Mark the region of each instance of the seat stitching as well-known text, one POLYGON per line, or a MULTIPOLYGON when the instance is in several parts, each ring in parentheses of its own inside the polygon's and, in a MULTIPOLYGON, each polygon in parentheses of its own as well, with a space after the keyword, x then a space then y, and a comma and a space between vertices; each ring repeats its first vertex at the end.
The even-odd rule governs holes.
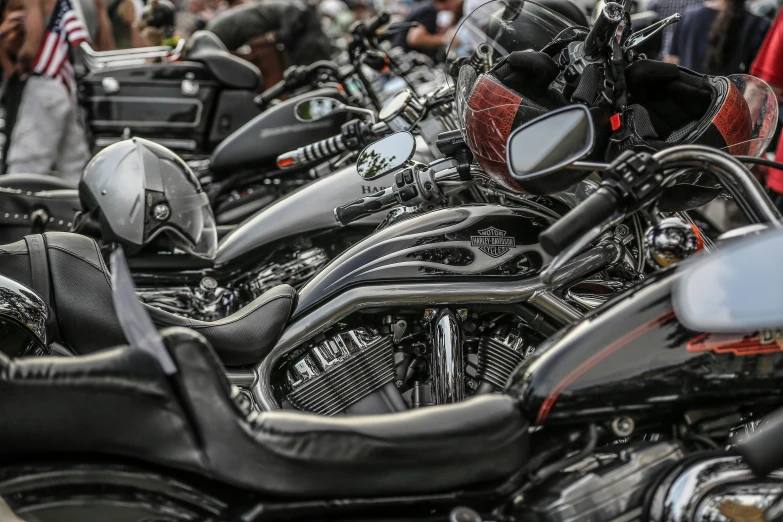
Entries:
POLYGON ((232 324, 240 320, 245 318, 259 310, 264 306, 270 303, 275 300, 282 298, 291 298, 291 295, 283 295, 279 296, 276 296, 262 303, 256 307, 230 321, 224 322, 218 321, 213 323, 209 323, 193 324, 193 329, 202 329, 214 327, 218 327, 232 324))
POLYGON ((98 245, 96 241, 92 239, 93 246, 95 247, 101 267, 101 271, 102 271, 107 281, 107 283, 110 289, 113 289, 111 282, 111 275, 109 270, 105 263, 105 261, 98 245))
POLYGON ((69 250, 59 246, 51 245, 50 244, 49 248, 59 250, 68 254, 89 264, 96 269, 102 271, 100 266, 89 260, 69 250))

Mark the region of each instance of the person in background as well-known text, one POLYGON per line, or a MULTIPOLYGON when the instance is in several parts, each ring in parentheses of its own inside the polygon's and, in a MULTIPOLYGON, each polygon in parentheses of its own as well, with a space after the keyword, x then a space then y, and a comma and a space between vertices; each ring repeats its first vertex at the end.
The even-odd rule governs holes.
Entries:
POLYGON ((698 72, 715 75, 729 75, 748 71, 770 26, 769 20, 752 14, 745 7, 745 0, 709 0, 703 5, 692 8, 684 13, 681 21, 675 25, 674 35, 667 60, 698 72))
MULTIPOLYGON (((767 82, 775 92, 779 101, 783 101, 783 10, 777 16, 765 39, 757 56, 750 69, 750 74, 767 82)), ((778 208, 783 211, 783 171, 769 168, 766 182, 770 196, 778 208)), ((775 161, 783 163, 783 132, 776 148, 775 161)))
POLYGON ((266 89, 283 79, 283 70, 292 65, 308 65, 318 60, 329 60, 331 55, 331 43, 323 31, 319 17, 315 9, 308 5, 290 0, 265 0, 258 2, 250 2, 229 9, 215 16, 205 28, 213 32, 229 50, 256 65, 262 72, 266 89), (240 54, 236 51, 245 47, 249 48, 249 53, 240 54))
POLYGON ((6 122, 10 135, 5 158, 8 173, 26 173, 49 174, 53 172, 76 185, 89 158, 89 153, 84 131, 78 122, 74 65, 70 56, 70 47, 75 47, 89 40, 89 35, 69 0, 24 0, 24 34, 18 50, 6 38, 1 42, 0 51, 6 55, 3 61, 13 65, 13 71, 7 83, 3 101, 6 111, 6 122))
POLYGON ((117 49, 125 49, 137 47, 142 47, 147 44, 136 27, 136 23, 140 18, 143 11, 144 5, 140 0, 108 0, 107 9, 112 26, 112 29, 117 49))
MULTIPOLYGON (((698 6, 702 4, 705 0, 652 0, 648 8, 656 13, 661 20, 674 14, 682 14, 692 7, 698 6)), ((666 56, 670 55, 670 50, 676 24, 665 27, 662 33, 662 39, 661 56, 666 56)))
POLYGON ((453 19, 457 19, 462 0, 425 0, 412 8, 405 18, 405 22, 418 22, 418 26, 399 33, 393 42, 407 52, 413 50, 421 52, 433 58, 437 56, 438 51, 448 46, 453 35, 453 31, 439 27, 438 21, 439 13, 450 12, 453 19))
POLYGON ((74 0, 73 6, 80 16, 86 27, 90 36, 94 50, 101 51, 113 50, 116 49, 111 24, 105 4, 105 0, 74 0))

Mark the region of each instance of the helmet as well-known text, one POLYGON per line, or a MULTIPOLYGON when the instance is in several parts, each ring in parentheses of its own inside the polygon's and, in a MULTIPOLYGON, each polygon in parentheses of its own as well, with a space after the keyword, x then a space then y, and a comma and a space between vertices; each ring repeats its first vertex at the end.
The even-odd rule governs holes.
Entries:
MULTIPOLYGON (((561 71, 552 56, 557 56, 560 43, 584 37, 588 31, 560 14, 532 1, 494 0, 480 6, 464 19, 457 31, 448 52, 450 78, 454 83, 456 108, 466 143, 485 172, 498 184, 513 191, 525 192, 509 172, 506 159, 506 142, 513 129, 550 110, 570 103, 563 95, 549 87, 561 71)), ((584 174, 573 171, 559 181, 571 184, 577 182, 584 174)))
POLYGON ((134 138, 113 144, 97 154, 86 167, 79 185, 79 193, 83 208, 90 214, 98 214, 104 240, 118 242, 129 252, 137 251, 160 234, 166 234, 176 247, 200 257, 213 258, 217 243, 215 220, 206 194, 190 168, 174 152, 148 140, 134 138))
POLYGON ((749 75, 734 75, 726 77, 703 75, 673 64, 649 60, 639 60, 626 69, 626 75, 630 104, 623 113, 624 127, 612 136, 607 155, 610 159, 626 149, 657 151, 677 144, 699 144, 715 147, 733 155, 761 155, 774 135, 778 110, 774 93, 765 82, 749 75))
MULTIPOLYGON (((708 77, 671 64, 644 59, 637 60, 625 69, 628 103, 623 103, 622 124, 617 130, 613 104, 603 102, 604 66, 598 63, 589 63, 577 75, 575 70, 562 71, 561 53, 568 45, 585 40, 587 29, 535 2, 518 0, 493 0, 483 5, 467 16, 458 29, 448 51, 450 77, 454 84, 456 108, 466 142, 477 161, 494 181, 510 190, 524 191, 510 174, 506 160, 506 142, 515 128, 550 110, 572 103, 583 103, 590 107, 595 127, 596 142, 590 160, 611 160, 627 149, 656 151, 666 147, 684 143, 709 145, 724 149, 731 154, 761 154, 772 137, 777 116, 774 93, 765 83, 750 77, 708 77)), ((584 178, 585 172, 563 171, 556 179, 562 189, 584 178)))
POLYGON ((141 21, 144 27, 154 27, 162 30, 166 38, 172 37, 176 23, 176 7, 168 0, 151 0, 144 8, 141 18, 141 21))

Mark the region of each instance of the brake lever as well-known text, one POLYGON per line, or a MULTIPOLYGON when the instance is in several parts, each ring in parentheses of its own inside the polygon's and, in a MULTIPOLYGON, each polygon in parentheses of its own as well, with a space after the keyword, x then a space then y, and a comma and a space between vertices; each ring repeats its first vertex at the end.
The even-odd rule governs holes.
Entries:
POLYGON ((651 37, 661 31, 666 27, 681 20, 681 15, 676 13, 630 35, 627 40, 623 48, 623 52, 631 50, 645 42, 651 37))

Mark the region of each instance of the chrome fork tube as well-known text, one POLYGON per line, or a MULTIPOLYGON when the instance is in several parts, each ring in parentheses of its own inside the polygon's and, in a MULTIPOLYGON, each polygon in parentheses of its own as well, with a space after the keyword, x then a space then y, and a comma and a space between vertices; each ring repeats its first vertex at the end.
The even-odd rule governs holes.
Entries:
POLYGON ((431 364, 433 391, 437 404, 444 404, 460 402, 464 399, 464 375, 463 340, 457 318, 451 310, 445 308, 440 311, 433 325, 431 364))

